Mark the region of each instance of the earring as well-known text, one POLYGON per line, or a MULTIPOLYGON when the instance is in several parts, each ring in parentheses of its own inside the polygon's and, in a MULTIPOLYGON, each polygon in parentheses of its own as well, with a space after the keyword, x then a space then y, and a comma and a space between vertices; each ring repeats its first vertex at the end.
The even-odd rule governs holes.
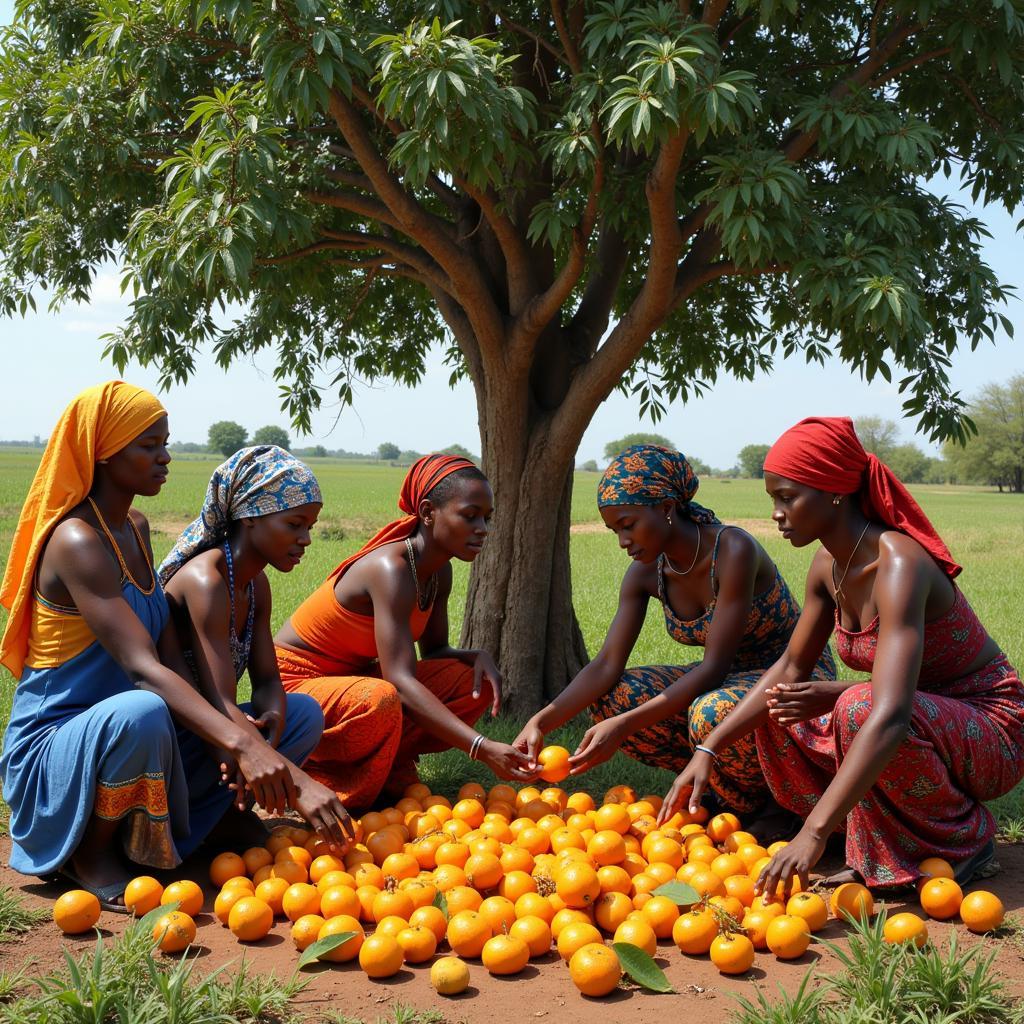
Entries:
POLYGON ((838 495, 834 496, 832 504, 836 506, 840 505, 841 499, 842 501, 841 496, 838 495))
POLYGON ((98 460, 98 464, 103 465, 107 465, 109 460, 105 459, 100 459, 102 460, 98 460))
POLYGON ((672 519, 671 514, 667 513, 666 513, 666 520, 671 527, 672 523, 672 519))

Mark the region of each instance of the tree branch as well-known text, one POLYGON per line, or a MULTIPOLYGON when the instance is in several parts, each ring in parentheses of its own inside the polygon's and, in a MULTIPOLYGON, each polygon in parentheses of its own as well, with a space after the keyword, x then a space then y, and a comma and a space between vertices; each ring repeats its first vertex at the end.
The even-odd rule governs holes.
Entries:
POLYGON ((499 11, 498 15, 502 24, 506 25, 514 31, 530 39, 538 46, 544 49, 560 63, 571 66, 565 53, 561 52, 547 40, 532 30, 521 24, 514 21, 504 13, 499 11))
POLYGON ((551 8, 553 20, 569 66, 575 76, 582 72, 582 62, 577 48, 570 34, 560 0, 551 0, 551 8))
POLYGON ((401 230, 398 220, 383 203, 371 197, 355 193, 337 191, 331 192, 307 191, 302 194, 309 201, 318 205, 327 205, 352 212, 387 225, 397 230, 401 230))
POLYGON ((985 109, 976 95, 962 76, 956 75, 955 79, 972 105, 982 118, 992 127, 1000 131, 1002 126, 998 120, 985 109))
POLYGON ((592 356, 607 327, 620 281, 630 257, 630 251, 624 237, 617 229, 603 225, 599 233, 592 271, 588 278, 581 300, 570 325, 587 342, 584 354, 588 359, 592 356))
POLYGON ((702 23, 716 29, 729 3, 729 0, 706 0, 702 13, 701 19, 702 23))
POLYGON ((949 46, 934 50, 907 61, 877 77, 870 80, 868 84, 872 87, 881 87, 911 69, 934 59, 947 55, 952 52, 953 47, 949 46))

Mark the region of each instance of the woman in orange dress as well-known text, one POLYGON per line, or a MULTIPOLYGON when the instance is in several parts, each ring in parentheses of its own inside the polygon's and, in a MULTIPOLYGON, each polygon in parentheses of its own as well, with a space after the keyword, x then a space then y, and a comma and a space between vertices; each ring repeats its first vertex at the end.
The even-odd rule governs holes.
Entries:
POLYGON ((488 652, 450 647, 447 604, 452 584, 451 559, 472 561, 483 547, 494 499, 486 477, 471 461, 453 456, 427 455, 412 465, 403 483, 398 505, 406 516, 385 526, 359 552, 342 562, 281 628, 274 640, 284 689, 313 695, 323 709, 326 727, 320 744, 303 767, 314 778, 333 788, 348 807, 367 808, 383 793, 396 795, 417 780, 416 759, 420 754, 457 747, 487 764, 500 778, 532 779, 528 756, 509 745, 485 738, 472 727, 489 704, 494 716, 500 707, 501 675, 488 652))

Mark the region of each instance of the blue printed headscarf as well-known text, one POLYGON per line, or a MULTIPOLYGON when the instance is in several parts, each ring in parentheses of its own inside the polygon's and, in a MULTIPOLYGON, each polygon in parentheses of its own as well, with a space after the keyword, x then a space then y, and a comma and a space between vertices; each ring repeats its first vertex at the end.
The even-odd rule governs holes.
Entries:
POLYGON ((164 586, 186 562, 202 552, 218 546, 226 540, 230 523, 242 518, 264 516, 310 503, 322 503, 322 496, 317 480, 309 467, 280 447, 269 445, 242 448, 219 466, 211 477, 201 514, 182 533, 157 572, 164 586))
POLYGON ((716 523, 720 522, 713 512, 691 500, 699 487, 699 479, 687 459, 679 452, 649 443, 630 446, 616 457, 605 470, 598 487, 598 507, 621 505, 657 505, 667 498, 674 499, 684 514, 697 523, 716 523))

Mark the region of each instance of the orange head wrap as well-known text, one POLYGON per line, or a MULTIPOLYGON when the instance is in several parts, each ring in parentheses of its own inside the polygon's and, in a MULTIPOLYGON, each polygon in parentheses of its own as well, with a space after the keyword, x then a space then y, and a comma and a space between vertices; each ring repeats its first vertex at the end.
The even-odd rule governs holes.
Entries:
POLYGON ((921 544, 951 579, 958 575, 961 569, 921 508, 892 471, 873 454, 865 451, 855 432, 852 420, 847 417, 811 417, 803 420, 785 432, 770 449, 764 463, 765 471, 822 491, 845 495, 860 492, 863 509, 866 515, 906 534, 921 544))
POLYGON ((451 474, 466 469, 479 469, 471 460, 459 456, 431 454, 420 458, 411 466, 402 484, 398 504, 405 516, 386 525, 359 550, 336 567, 328 577, 337 579, 353 563, 378 547, 406 538, 414 533, 419 521, 417 511, 420 503, 438 483, 451 474))
POLYGON ((19 679, 23 670, 30 623, 30 599, 37 562, 45 542, 61 518, 88 496, 93 484, 95 463, 115 454, 167 412, 153 394, 142 389, 118 380, 83 390, 65 410, 51 434, 22 509, 13 540, 0 594, 0 603, 10 611, 0 647, 0 661, 19 679))

